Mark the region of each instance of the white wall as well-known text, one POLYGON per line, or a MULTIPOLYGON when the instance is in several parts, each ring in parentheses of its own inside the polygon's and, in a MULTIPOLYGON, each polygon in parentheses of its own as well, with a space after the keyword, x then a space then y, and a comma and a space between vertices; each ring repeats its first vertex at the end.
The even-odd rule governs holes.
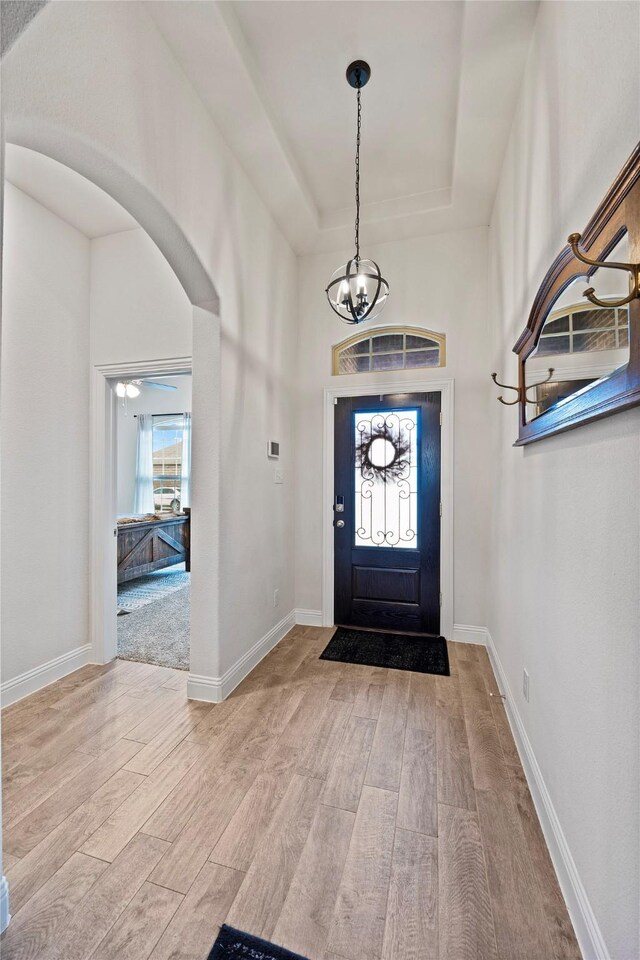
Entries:
POLYGON ((192 402, 191 375, 184 375, 164 378, 158 382, 174 386, 175 390, 167 391, 140 384, 140 395, 132 399, 127 399, 126 404, 118 403, 117 418, 117 507, 118 515, 129 515, 134 512, 136 467, 137 435, 137 415, 142 414, 155 414, 191 412, 192 402))
MULTIPOLYGON (((290 382, 296 342, 296 261, 294 255, 212 121, 145 9, 145 4, 111 2, 84 4, 62 2, 48 5, 11 50, 3 64, 3 101, 7 139, 44 150, 110 190, 152 234, 167 213, 181 233, 163 237, 173 256, 184 265, 182 238, 195 251, 215 284, 221 303, 221 369, 200 367, 194 352, 194 433, 198 400, 207 384, 211 409, 217 396, 220 436, 216 435, 211 415, 205 417, 210 434, 199 433, 198 463, 219 461, 221 501, 219 526, 211 508, 213 484, 202 487, 201 509, 209 519, 209 554, 219 545, 219 574, 210 566, 213 582, 200 583, 194 569, 193 606, 220 590, 219 612, 206 616, 210 639, 191 652, 193 673, 219 677, 293 608, 293 521, 291 475, 295 402, 290 382), (271 437, 282 441, 286 483, 274 485, 272 464, 266 459, 266 440, 271 437), (280 609, 273 607, 273 589, 280 588, 280 609), (197 369, 205 378, 202 391, 196 388, 197 369)), ((215 356, 215 324, 212 320, 209 357, 215 356)), ((192 624, 204 622, 195 609, 192 624)), ((196 510, 194 465, 194 520, 196 510)))
POLYGON ((107 364, 127 361, 182 357, 190 357, 192 350, 192 308, 187 296, 163 255, 144 230, 134 229, 96 238, 91 243, 91 324, 90 355, 92 364, 107 364))
POLYGON ((424 327, 447 335, 447 366, 442 368, 332 377, 331 372, 331 346, 352 335, 355 328, 342 322, 329 307, 323 291, 333 271, 351 255, 348 251, 302 257, 299 261, 300 349, 298 364, 299 395, 297 403, 296 548, 296 607, 319 611, 322 603, 322 448, 323 388, 333 385, 347 386, 393 380, 423 379, 427 391, 430 379, 455 379, 454 522, 454 621, 459 624, 484 626, 487 617, 488 563, 489 433, 487 406, 490 365, 486 314, 487 230, 478 229, 389 243, 363 250, 377 261, 390 285, 391 295, 375 326, 395 324, 424 327))
POLYGON ((3 683, 88 643, 88 608, 89 386, 88 379, 90 243, 86 237, 7 182, 5 190, 1 396, 3 435, 1 522, 3 543, 1 631, 3 683))
MULTIPOLYGON (((552 802, 610 957, 621 960, 640 957, 638 933, 639 775, 638 665, 640 554, 640 411, 636 409, 518 450, 510 446, 517 435, 516 412, 492 403, 493 510, 491 568, 494 573, 488 625, 552 802), (530 702, 521 697, 523 667, 530 672, 530 702)), ((508 383, 516 380, 516 361, 510 349, 524 326, 537 287, 570 232, 582 229, 640 136, 640 6, 629 3, 558 3, 542 4, 491 225, 490 307, 495 367, 508 383)))
MULTIPOLYGON (((91 241, 90 346, 90 363, 97 365, 192 356, 192 305, 176 276, 160 251, 143 229, 133 229, 96 238, 91 241)), ((117 407, 118 455, 117 509, 120 515, 133 511, 135 476, 136 426, 135 413, 191 411, 191 376, 180 376, 172 380, 179 389, 175 394, 141 387, 141 396, 127 403, 128 417, 123 416, 123 407, 117 407)))
MULTIPOLYGON (((158 248, 140 228, 91 240, 8 182, 6 196, 3 276, 5 296, 3 306, 2 399, 5 456, 2 461, 1 521, 5 548, 2 569, 2 680, 3 685, 89 643, 89 361, 104 363, 190 354, 193 310, 181 286, 158 248), (33 604, 34 585, 38 585, 39 603, 33 604)), ((129 418, 123 418, 118 450, 123 466, 135 460, 135 412, 146 412, 148 396, 150 413, 191 408, 191 377, 177 377, 181 390, 171 393, 145 389, 138 400, 129 402, 129 418), (126 426, 133 431, 128 445, 126 426)), ((132 510, 132 477, 123 497, 122 513, 132 510)), ((74 658, 61 671, 78 667, 74 658)), ((19 686, 16 693, 23 696, 30 688, 19 686)), ((49 672, 33 684, 50 681, 49 672)), ((5 702, 15 695, 10 685, 5 702)))

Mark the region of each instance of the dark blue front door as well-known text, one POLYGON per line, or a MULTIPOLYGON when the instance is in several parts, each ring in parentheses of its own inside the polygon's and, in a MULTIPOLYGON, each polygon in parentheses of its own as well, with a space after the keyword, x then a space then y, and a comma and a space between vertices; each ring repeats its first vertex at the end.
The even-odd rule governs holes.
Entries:
POLYGON ((440 634, 440 392, 339 399, 335 407, 335 486, 334 495, 335 585, 335 623, 347 626, 440 634))

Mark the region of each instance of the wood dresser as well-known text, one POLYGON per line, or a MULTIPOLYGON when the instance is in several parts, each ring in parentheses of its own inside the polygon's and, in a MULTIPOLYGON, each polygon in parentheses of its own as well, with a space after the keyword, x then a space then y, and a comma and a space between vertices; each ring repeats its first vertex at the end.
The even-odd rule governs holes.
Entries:
POLYGON ((187 571, 190 571, 190 509, 186 507, 184 513, 177 515, 169 514, 122 518, 117 521, 117 582, 122 583, 163 568, 185 562, 187 571))

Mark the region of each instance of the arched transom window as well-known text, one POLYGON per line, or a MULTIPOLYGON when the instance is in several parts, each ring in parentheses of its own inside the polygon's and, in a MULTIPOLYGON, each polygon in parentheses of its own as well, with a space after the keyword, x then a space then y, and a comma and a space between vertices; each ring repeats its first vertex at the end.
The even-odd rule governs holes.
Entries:
POLYGON ((388 326, 361 332, 338 344, 333 347, 333 375, 337 375, 406 369, 437 367, 445 366, 445 335, 414 327, 388 326))
POLYGON ((580 303, 554 311, 544 323, 535 353, 536 356, 576 353, 586 353, 628 348, 629 340, 629 306, 617 307, 594 308, 590 303, 580 303))

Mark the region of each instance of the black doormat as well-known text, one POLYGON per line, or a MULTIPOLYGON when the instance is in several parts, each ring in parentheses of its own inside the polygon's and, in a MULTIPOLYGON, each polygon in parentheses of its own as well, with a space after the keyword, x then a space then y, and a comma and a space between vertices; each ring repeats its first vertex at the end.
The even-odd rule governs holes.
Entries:
POLYGON ((406 635, 350 629, 339 627, 320 657, 322 659, 401 670, 450 676, 450 672, 446 641, 444 637, 406 635))
POLYGON ((306 960, 306 959, 283 948, 269 943, 261 939, 239 931, 225 924, 221 928, 208 960, 306 960))

